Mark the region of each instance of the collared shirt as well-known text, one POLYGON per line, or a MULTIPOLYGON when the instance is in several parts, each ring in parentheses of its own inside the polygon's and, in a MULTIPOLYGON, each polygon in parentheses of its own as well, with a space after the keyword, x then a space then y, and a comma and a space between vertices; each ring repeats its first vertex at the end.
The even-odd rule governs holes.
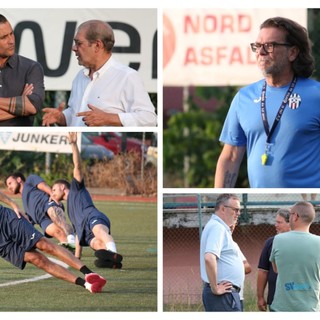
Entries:
MULTIPOLYGON (((26 83, 34 85, 33 93, 27 97, 34 106, 38 113, 41 109, 44 101, 45 94, 44 87, 44 75, 42 66, 37 62, 19 55, 15 54, 9 58, 4 68, 0 68, 0 97, 5 98, 21 96, 26 83)), ((25 117, 18 117, 3 121, 0 120, 0 126, 32 126, 34 117, 32 116, 25 117)))
POLYGON ((68 104, 68 108, 64 110, 67 126, 85 126, 82 117, 76 117, 77 112, 89 111, 88 104, 92 105, 107 113, 118 114, 121 122, 123 126, 156 126, 157 120, 154 107, 147 92, 144 88, 142 81, 137 71, 118 62, 111 56, 107 62, 97 71, 93 75, 93 80, 88 75, 90 70, 86 69, 80 70, 73 82, 70 98, 68 104))
POLYGON ((213 253, 217 258, 217 283, 224 281, 228 281, 239 287, 243 286, 244 278, 245 274, 243 261, 236 244, 233 240, 230 229, 221 218, 214 214, 213 215, 206 225, 202 233, 200 249, 200 269, 201 277, 204 282, 209 283, 209 279, 206 270, 204 257, 206 253, 213 253))

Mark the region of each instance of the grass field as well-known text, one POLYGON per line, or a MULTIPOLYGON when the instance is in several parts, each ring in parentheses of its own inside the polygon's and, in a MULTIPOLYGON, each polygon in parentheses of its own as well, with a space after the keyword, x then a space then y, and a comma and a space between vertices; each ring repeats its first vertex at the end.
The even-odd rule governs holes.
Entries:
MULTIPOLYGON (((0 258, 0 312, 9 311, 33 312, 44 311, 93 311, 97 312, 104 311, 157 311, 157 205, 153 203, 111 202, 95 201, 96 206, 103 212, 107 214, 111 221, 111 232, 116 242, 118 252, 123 255, 123 266, 122 270, 99 269, 94 266, 94 259, 93 250, 88 247, 84 247, 82 260, 88 267, 99 273, 107 279, 107 283, 101 294, 92 294, 83 288, 52 277, 46 279, 23 283, 11 283, 16 281, 31 280, 46 274, 29 263, 23 271, 22 271, 0 258)), ((72 270, 75 274, 82 275, 79 271, 72 270)))

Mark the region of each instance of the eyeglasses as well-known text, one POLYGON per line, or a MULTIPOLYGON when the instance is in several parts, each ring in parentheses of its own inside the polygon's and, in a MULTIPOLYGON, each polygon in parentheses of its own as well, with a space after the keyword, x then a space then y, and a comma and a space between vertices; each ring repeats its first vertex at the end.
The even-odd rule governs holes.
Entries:
POLYGON ((257 43, 252 43, 250 44, 252 52, 256 52, 262 48, 263 48, 265 52, 271 53, 274 51, 274 47, 277 46, 284 46, 291 47, 292 45, 288 43, 269 42, 267 43, 259 43, 255 42, 257 43))
POLYGON ((241 212, 241 209, 239 208, 234 207, 225 205, 224 206, 231 209, 236 213, 239 212, 241 212))

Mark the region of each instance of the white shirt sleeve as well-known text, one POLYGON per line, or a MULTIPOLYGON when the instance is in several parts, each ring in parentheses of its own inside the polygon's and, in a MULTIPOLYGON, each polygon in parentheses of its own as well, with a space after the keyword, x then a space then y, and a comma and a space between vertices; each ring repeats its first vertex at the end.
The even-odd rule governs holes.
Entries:
POLYGON ((124 89, 121 98, 122 102, 126 109, 124 113, 119 113, 119 117, 121 122, 123 126, 157 126, 157 116, 155 112, 155 108, 152 103, 149 96, 144 87, 142 80, 137 72, 134 72, 127 76, 127 80, 123 88, 124 89))

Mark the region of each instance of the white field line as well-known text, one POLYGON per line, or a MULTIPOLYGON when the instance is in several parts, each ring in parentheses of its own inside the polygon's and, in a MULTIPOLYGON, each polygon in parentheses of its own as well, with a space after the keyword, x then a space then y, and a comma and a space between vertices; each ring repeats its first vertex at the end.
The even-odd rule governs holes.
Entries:
MULTIPOLYGON (((0 287, 4 287, 16 285, 24 283, 26 283, 38 281, 50 278, 53 276, 49 274, 45 274, 45 275, 35 277, 27 279, 20 280, 14 281, 9 282, 0 284, 0 287)), ((70 267, 69 266, 61 261, 57 260, 53 258, 49 258, 51 261, 57 264, 66 268, 70 267)))

